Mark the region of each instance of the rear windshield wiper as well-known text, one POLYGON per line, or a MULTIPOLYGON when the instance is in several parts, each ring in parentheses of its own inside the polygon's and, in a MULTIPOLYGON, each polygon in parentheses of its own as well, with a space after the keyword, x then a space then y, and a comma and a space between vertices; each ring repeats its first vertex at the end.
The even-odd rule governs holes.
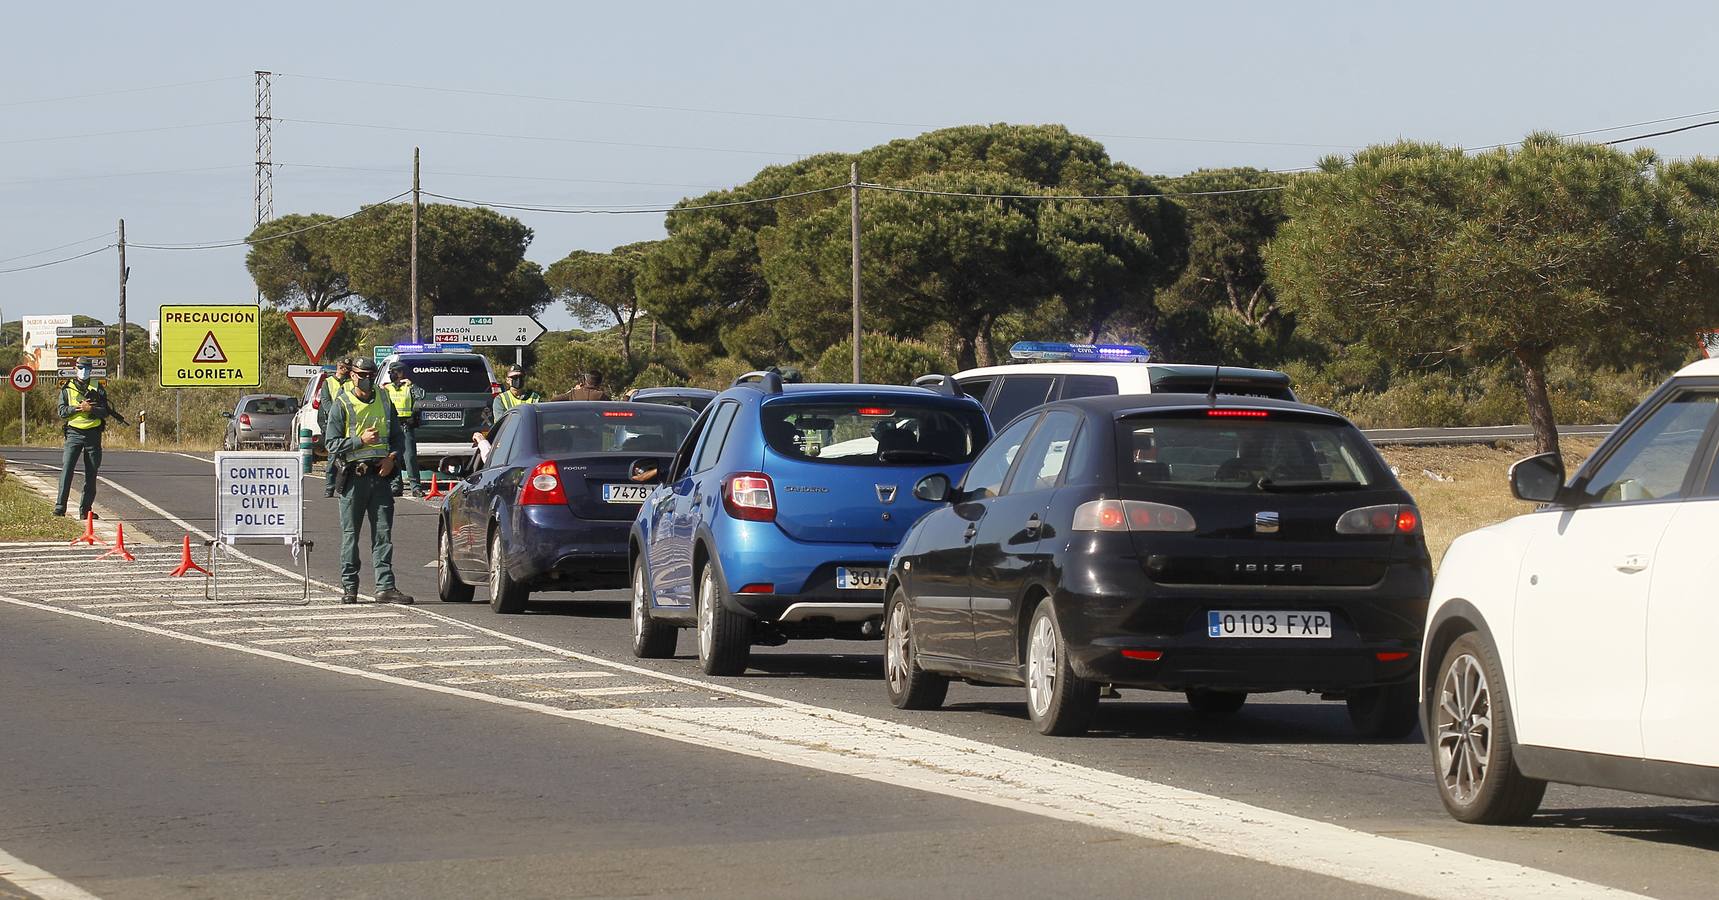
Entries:
POLYGON ((1258 490, 1268 492, 1289 492, 1304 491, 1308 492, 1354 490, 1364 487, 1358 482, 1349 482, 1317 480, 1313 481, 1274 481, 1268 477, 1262 477, 1254 484, 1258 490))
POLYGON ((884 451, 878 454, 879 460, 887 462, 921 462, 950 463, 956 461, 951 457, 941 452, 918 449, 894 449, 884 451))

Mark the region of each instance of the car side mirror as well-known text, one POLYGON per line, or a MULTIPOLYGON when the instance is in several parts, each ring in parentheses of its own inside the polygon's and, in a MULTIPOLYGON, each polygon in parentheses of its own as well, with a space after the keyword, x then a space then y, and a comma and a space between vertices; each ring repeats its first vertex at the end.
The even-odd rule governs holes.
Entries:
POLYGON ((937 503, 945 503, 950 501, 954 494, 954 487, 948 476, 940 473, 924 476, 915 486, 913 490, 913 496, 917 499, 928 502, 937 503))
POLYGON ((1545 453, 1522 459, 1509 468, 1509 479, 1512 492, 1516 498, 1529 502, 1548 503, 1556 502, 1563 495, 1566 476, 1561 454, 1556 453, 1545 453))

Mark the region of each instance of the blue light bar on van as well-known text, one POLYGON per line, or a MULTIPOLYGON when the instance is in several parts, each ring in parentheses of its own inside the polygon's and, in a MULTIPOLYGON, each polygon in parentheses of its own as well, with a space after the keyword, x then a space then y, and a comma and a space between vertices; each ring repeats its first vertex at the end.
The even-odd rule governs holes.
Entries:
POLYGON ((1054 342, 1022 341, 1010 346, 1010 357, 1019 360, 1057 360, 1103 362, 1147 362, 1151 357, 1151 351, 1147 348, 1135 345, 1081 344, 1054 342))

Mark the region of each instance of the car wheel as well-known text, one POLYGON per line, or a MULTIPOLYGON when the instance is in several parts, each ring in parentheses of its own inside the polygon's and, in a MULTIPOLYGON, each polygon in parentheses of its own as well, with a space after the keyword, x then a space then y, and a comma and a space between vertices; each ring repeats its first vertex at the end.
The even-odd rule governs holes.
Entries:
POLYGON ((1505 824, 1526 820, 1539 808, 1548 783, 1523 775, 1515 762, 1510 705, 1502 672, 1494 653, 1480 636, 1471 632, 1459 638, 1447 652, 1439 668, 1435 684, 1436 704, 1430 715, 1435 738, 1430 742, 1442 802, 1452 816, 1461 821, 1480 824, 1505 824))
POLYGON ((913 651, 910 615, 904 590, 898 586, 890 596, 885 618, 886 668, 886 688, 890 702, 897 708, 919 710, 936 709, 944 703, 949 685, 949 678, 921 670, 913 651))
POLYGON ((1190 689, 1185 694, 1187 701, 1194 712, 1201 715, 1216 716, 1233 714, 1243 708, 1249 694, 1243 692, 1200 689, 1190 689))
POLYGON ((679 629, 672 624, 656 620, 650 614, 650 596, 645 577, 645 566, 642 557, 634 565, 632 585, 632 602, 633 654, 636 658, 649 659, 660 659, 671 658, 675 652, 679 629))
POLYGON ((1076 676, 1069 661, 1066 643, 1057 624, 1052 602, 1046 599, 1036 609, 1031 620, 1027 645, 1027 705, 1030 720, 1040 733, 1048 735, 1077 735, 1087 731, 1098 702, 1098 685, 1076 676))
POLYGON ((443 526, 438 528, 438 555, 437 560, 438 578, 437 583, 439 599, 444 602, 457 603, 468 603, 474 599, 474 587, 461 580, 452 558, 451 537, 447 528, 443 526))
POLYGON ((1363 737, 1373 739, 1401 739, 1413 733, 1417 724, 1419 712, 1417 685, 1413 682, 1364 688, 1352 691, 1347 698, 1347 705, 1353 728, 1363 737))
POLYGON ((524 611, 529 592, 508 575, 499 528, 491 537, 490 550, 490 575, 489 584, 490 604, 495 612, 503 614, 514 614, 524 611))
POLYGON ((708 675, 738 675, 744 671, 749 661, 751 638, 750 620, 726 608, 721 601, 720 586, 714 563, 707 563, 701 572, 697 600, 697 615, 698 657, 701 670, 708 675))

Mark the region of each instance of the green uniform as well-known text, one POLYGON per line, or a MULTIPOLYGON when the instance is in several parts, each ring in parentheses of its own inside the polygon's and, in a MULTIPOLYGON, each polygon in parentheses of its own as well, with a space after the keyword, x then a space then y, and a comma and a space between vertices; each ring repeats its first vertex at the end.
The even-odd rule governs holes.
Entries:
POLYGON ((66 382, 61 391, 58 414, 64 421, 65 440, 57 501, 54 508, 55 515, 65 515, 74 468, 81 458, 84 474, 82 494, 78 511, 79 519, 85 518, 93 506, 102 454, 102 436, 106 418, 111 414, 104 393, 92 382, 73 379, 66 382), (95 404, 89 413, 76 408, 87 398, 95 404))
POLYGON ((406 490, 417 490, 419 471, 415 445, 414 402, 410 381, 406 380, 399 384, 390 384, 381 388, 393 406, 395 417, 400 424, 404 440, 400 459, 404 462, 399 473, 399 481, 406 490))
POLYGON ((491 415, 491 423, 499 422, 503 415, 516 406, 527 403, 536 403, 541 402, 541 395, 535 391, 529 391, 520 396, 516 396, 510 388, 497 395, 492 402, 491 415))
MULTIPOLYGON (((329 439, 328 421, 341 396, 351 391, 354 379, 350 378, 342 380, 331 374, 323 381, 321 404, 318 410, 319 427, 322 431, 326 450, 329 439)), ((332 492, 335 484, 335 470, 334 457, 331 451, 325 474, 325 492, 332 492)))
POLYGON ((339 504, 342 529, 341 550, 341 581, 344 592, 356 593, 359 581, 358 537, 365 520, 370 524, 375 585, 378 592, 394 589, 396 583, 392 563, 393 546, 391 536, 394 501, 389 483, 373 469, 391 453, 400 453, 405 439, 388 397, 378 389, 367 402, 354 390, 339 394, 329 415, 325 438, 331 457, 350 469, 339 504), (380 435, 377 443, 362 443, 362 432, 374 426, 380 435))

